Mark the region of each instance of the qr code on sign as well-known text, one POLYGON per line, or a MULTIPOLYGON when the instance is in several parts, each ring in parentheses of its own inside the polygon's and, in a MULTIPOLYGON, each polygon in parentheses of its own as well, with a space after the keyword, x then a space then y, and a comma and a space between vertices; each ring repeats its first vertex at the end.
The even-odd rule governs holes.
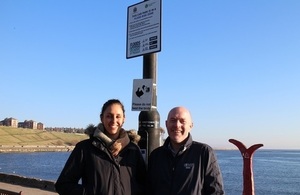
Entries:
POLYGON ((137 42, 130 43, 130 54, 136 54, 140 52, 140 45, 141 45, 140 41, 135 41, 137 42))

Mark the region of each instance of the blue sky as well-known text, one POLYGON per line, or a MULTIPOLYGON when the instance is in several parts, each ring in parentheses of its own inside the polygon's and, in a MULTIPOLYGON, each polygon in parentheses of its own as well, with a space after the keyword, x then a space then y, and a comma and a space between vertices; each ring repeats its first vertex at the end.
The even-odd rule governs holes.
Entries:
MULTIPOLYGON (((192 0, 187 2, 181 1, 162 1, 162 50, 157 55, 157 101, 161 127, 165 128, 165 120, 168 112, 172 107, 181 105, 189 108, 193 116, 194 128, 191 132, 195 140, 207 143, 216 148, 236 148, 227 140, 231 138, 239 140, 247 146, 258 143, 264 144, 264 148, 300 149, 300 35, 300 0, 246 1, 231 0, 223 1, 219 0, 207 1, 192 0)), ((123 1, 93 0, 89 1, 69 0, 58 1, 48 0, 39 1, 35 0, 18 1, 2 0, 0 4, 0 77, 1 88, 0 103, 0 118, 13 117, 20 121, 31 120, 44 123, 48 127, 73 127, 84 128, 89 124, 97 124, 99 120, 99 113, 103 103, 110 98, 118 98, 125 104, 126 114, 125 129, 138 129, 138 111, 131 111, 133 79, 142 79, 143 73, 142 56, 126 60, 126 41, 127 7, 139 2, 131 0, 123 1)))

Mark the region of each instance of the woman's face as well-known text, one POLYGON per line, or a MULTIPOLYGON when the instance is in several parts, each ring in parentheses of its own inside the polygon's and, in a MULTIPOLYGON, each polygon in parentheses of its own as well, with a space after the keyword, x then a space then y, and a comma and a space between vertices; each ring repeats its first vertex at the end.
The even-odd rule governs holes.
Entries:
POLYGON ((125 117, 122 108, 123 107, 119 104, 113 104, 109 106, 108 106, 104 112, 101 118, 101 121, 104 126, 108 137, 115 140, 119 137, 119 133, 122 126, 125 120, 125 117))

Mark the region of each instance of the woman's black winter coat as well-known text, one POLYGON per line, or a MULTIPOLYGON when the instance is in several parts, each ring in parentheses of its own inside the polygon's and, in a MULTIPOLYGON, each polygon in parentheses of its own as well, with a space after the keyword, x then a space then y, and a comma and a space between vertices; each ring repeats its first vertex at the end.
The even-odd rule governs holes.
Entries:
POLYGON ((120 152, 118 156, 114 157, 100 140, 92 136, 91 138, 80 142, 76 145, 65 165, 55 185, 57 192, 61 195, 134 195, 145 194, 146 170, 145 163, 138 146, 131 142, 120 152))

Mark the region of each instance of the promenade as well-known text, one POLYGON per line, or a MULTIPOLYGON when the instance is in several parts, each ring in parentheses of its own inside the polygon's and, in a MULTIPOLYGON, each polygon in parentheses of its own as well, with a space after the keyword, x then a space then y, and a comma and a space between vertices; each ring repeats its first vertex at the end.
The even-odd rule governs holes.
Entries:
POLYGON ((11 191, 18 192, 22 191, 22 195, 58 195, 58 193, 41 189, 37 188, 30 187, 19 185, 11 184, 3 182, 0 182, 0 189, 10 190, 11 191))
POLYGON ((18 192, 22 191, 22 195, 56 195, 59 194, 55 192, 54 181, 41 180, 39 179, 22 177, 22 176, 0 173, 0 189, 8 190, 11 191, 18 192))

